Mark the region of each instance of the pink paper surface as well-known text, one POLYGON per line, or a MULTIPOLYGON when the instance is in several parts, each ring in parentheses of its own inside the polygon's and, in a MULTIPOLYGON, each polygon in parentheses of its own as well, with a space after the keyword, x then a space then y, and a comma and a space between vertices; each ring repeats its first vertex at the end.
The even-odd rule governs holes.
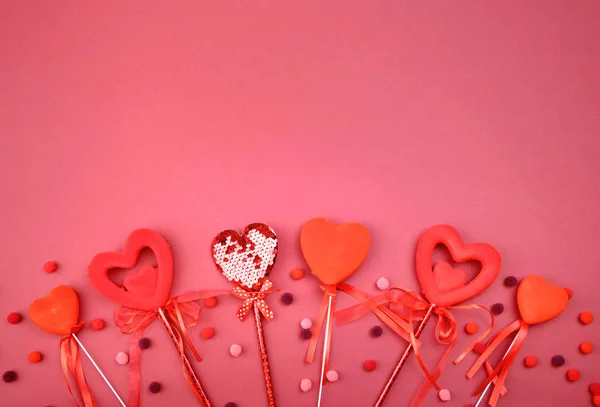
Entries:
MULTIPOLYGON (((319 363, 303 363, 307 343, 299 338, 299 320, 316 317, 322 294, 314 277, 292 281, 289 270, 304 265, 298 240, 301 223, 314 216, 364 223, 372 233, 372 250, 364 266, 347 282, 374 294, 376 278, 386 275, 394 285, 418 288, 412 259, 418 235, 431 224, 447 223, 456 227, 466 241, 489 241, 501 252, 504 262, 500 279, 475 301, 488 306, 501 301, 508 310, 497 318, 499 328, 516 319, 515 290, 501 286, 504 276, 537 273, 576 292, 566 313, 554 321, 532 328, 521 355, 511 371, 501 406, 591 406, 587 385, 600 381, 599 352, 584 356, 577 349, 584 339, 600 348, 599 322, 583 327, 576 316, 586 309, 600 316, 596 290, 599 261, 600 143, 600 4, 597 0, 505 2, 306 1, 296 2, 116 2, 1 2, 0 7, 0 246, 0 327, 0 371, 17 370, 20 379, 13 384, 0 383, 0 406, 72 406, 60 371, 58 338, 36 329, 27 317, 20 325, 10 325, 3 319, 12 310, 26 315, 29 303, 59 284, 73 285, 81 296, 83 321, 101 317, 108 322, 104 331, 82 330, 80 337, 123 397, 127 392, 127 367, 114 363, 116 352, 128 350, 128 339, 111 324, 115 305, 97 294, 87 280, 86 267, 96 252, 119 249, 130 231, 144 226, 160 230, 172 244, 175 261, 174 295, 188 289, 232 287, 215 269, 208 249, 216 233, 260 220, 278 231, 281 251, 271 277, 276 287, 294 294, 295 303, 283 307, 277 293, 268 298, 277 316, 265 327, 279 407, 316 406, 319 363), (528 371, 521 363, 526 354, 540 357, 540 366, 528 371), (57 260, 60 269, 50 276, 41 269, 46 260, 57 260), (567 367, 581 371, 581 381, 570 384, 565 378, 567 367), (45 355, 41 364, 28 364, 26 355, 36 349, 45 355), (551 356, 562 353, 568 362, 563 368, 550 367, 551 356), (313 379, 313 390, 302 394, 298 385, 303 377, 313 379)), ((240 407, 267 405, 253 323, 236 320, 237 298, 227 298, 205 313, 191 335, 205 361, 195 366, 215 407, 232 400, 240 407), (217 332, 212 340, 200 340, 200 329, 211 325, 217 332), (227 351, 234 342, 245 347, 242 356, 234 360, 227 351)), ((371 406, 404 346, 388 329, 376 340, 367 333, 377 320, 372 316, 334 330, 331 365, 341 379, 325 388, 324 406, 371 406), (377 370, 367 374, 361 367, 365 359, 377 360, 377 370)), ((182 376, 181 365, 163 327, 157 321, 146 331, 154 346, 143 352, 143 406, 197 405, 182 376), (163 383, 163 392, 153 395, 146 390, 151 380, 163 383)), ((484 376, 468 382, 464 375, 473 357, 457 367, 449 365, 440 384, 452 391, 451 407, 475 401, 470 395, 484 376)), ((405 407, 424 377, 411 359, 389 397, 389 406, 405 407)), ((83 361, 89 382, 101 406, 119 405, 87 360, 83 361)), ((424 334, 424 358, 431 366, 444 349, 432 341, 432 325, 424 334)), ((471 340, 461 333, 466 322, 486 323, 482 313, 456 312, 461 330, 460 348, 471 340)), ((424 405, 441 405, 433 391, 424 405)), ((340 294, 340 307, 354 303, 340 294)))

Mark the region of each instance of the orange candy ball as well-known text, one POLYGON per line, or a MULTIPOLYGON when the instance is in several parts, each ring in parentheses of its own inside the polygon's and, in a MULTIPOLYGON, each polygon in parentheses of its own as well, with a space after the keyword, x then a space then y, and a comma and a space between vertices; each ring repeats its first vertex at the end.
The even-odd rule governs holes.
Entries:
POLYGON ((91 322, 92 329, 96 330, 97 331, 102 330, 105 326, 105 322, 101 319, 95 318, 97 319, 93 319, 91 322))
POLYGON ((593 349, 593 345, 589 342, 582 342, 579 347, 581 353, 586 354, 588 354, 592 353, 593 349))
POLYGON ((295 280, 299 280, 303 278, 304 274, 303 270, 300 268, 296 268, 291 271, 291 277, 295 280))
POLYGON ((593 397, 593 402, 594 406, 600 407, 600 395, 596 396, 593 397))
POLYGON ((37 363, 41 361, 42 359, 42 355, 40 352, 36 351, 29 353, 28 358, 29 362, 33 363, 37 363))
POLYGON ((470 335, 472 335, 478 332, 479 328, 477 324, 475 323, 467 323, 465 326, 465 332, 470 335))
POLYGON ((52 273, 56 271, 58 266, 57 266, 56 262, 52 261, 49 261, 45 263, 43 267, 44 271, 48 273, 52 273))
POLYGON ((202 329, 201 334, 202 338, 205 339, 210 339, 214 336, 215 332, 215 331, 213 328, 209 327, 202 329))
POLYGON ((593 315, 591 312, 585 311, 587 312, 583 312, 579 315, 579 319, 582 324, 586 325, 592 323, 593 319, 593 315))
POLYGON ((215 297, 209 297, 204 300, 204 306, 207 308, 213 308, 217 306, 218 302, 217 298, 215 297))
POLYGON ((580 373, 578 370, 574 369, 569 369, 567 372, 567 379, 571 382, 575 382, 579 380, 580 378, 580 373))
POLYGON ((532 368, 538 365, 538 358, 534 356, 526 356, 524 360, 524 363, 527 368, 532 368))

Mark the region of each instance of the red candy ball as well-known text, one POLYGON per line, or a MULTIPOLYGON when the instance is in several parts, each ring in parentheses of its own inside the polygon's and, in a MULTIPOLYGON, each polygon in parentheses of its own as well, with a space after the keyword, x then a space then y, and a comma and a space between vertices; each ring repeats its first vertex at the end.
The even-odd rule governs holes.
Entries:
POLYGON ((485 344, 481 342, 477 342, 474 346, 474 348, 473 349, 475 353, 480 354, 484 353, 487 348, 487 347, 485 344))
POLYGON ((371 372, 375 370, 376 368, 376 362, 373 360, 369 360, 365 361, 363 366, 364 368, 367 372, 371 372))
POLYGON ((592 395, 596 396, 600 396, 600 383, 593 383, 589 385, 589 390, 592 395))
POLYGON ((217 306, 218 301, 216 297, 209 297, 204 300, 204 304, 206 308, 213 308, 217 306))
POLYGON ((92 320, 91 325, 94 330, 102 330, 105 326, 105 324, 103 320, 101 319, 95 318, 97 319, 92 320))
POLYGON ((52 273, 56 271, 57 270, 57 266, 56 262, 52 261, 49 261, 45 263, 43 267, 44 271, 48 273, 52 273))
POLYGON ((15 324, 19 323, 22 319, 21 315, 20 314, 16 312, 13 312, 9 314, 8 313, 7 320, 10 324, 15 324))

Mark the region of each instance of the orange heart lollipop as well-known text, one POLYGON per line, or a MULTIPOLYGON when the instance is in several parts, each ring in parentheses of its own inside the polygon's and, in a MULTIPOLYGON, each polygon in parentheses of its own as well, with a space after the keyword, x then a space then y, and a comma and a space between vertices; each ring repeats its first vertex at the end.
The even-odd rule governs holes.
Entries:
POLYGON ((523 320, 529 325, 538 324, 553 319, 562 313, 567 307, 569 299, 566 290, 562 287, 551 285, 542 277, 531 275, 524 279, 519 286, 517 292, 517 301, 520 314, 523 320))

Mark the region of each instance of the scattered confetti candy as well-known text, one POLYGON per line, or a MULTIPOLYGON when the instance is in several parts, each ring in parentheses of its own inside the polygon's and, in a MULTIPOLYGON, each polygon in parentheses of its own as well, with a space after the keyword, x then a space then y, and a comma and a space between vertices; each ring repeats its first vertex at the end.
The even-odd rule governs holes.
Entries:
POLYGON ((205 327, 207 328, 202 329, 201 334, 202 338, 207 340, 212 338, 214 336, 215 332, 214 328, 209 327, 205 327))
POLYGON ((383 331, 382 327, 377 325, 375 326, 373 326, 370 330, 370 335, 373 337, 379 337, 382 335, 383 331))
POLYGON ((449 390, 447 389, 441 389, 438 394, 439 398, 443 401, 450 401, 451 399, 451 394, 449 390))
POLYGON ((473 349, 475 353, 480 354, 484 353, 487 348, 487 346, 482 342, 476 342, 473 349))
POLYGON ((115 359, 118 364, 123 365, 127 364, 129 361, 129 357, 127 353, 120 351, 122 352, 118 352, 115 359))
POLYGON ((10 312, 7 317, 7 321, 11 324, 18 324, 22 319, 21 315, 19 313, 15 312, 10 312))
POLYGON ((573 290, 569 288, 565 288, 565 290, 567 293, 569 299, 571 299, 572 298, 574 294, 573 290))
POLYGON ((591 383, 589 386, 589 390, 592 395, 596 396, 600 395, 600 383, 591 383))
POLYGON ((217 306, 218 302, 217 298, 215 297, 210 297, 205 299, 204 300, 204 306, 207 308, 213 308, 217 306))
POLYGON ((44 271, 48 273, 52 273, 56 271, 57 269, 57 263, 53 261, 47 261, 43 266, 44 271))
POLYGON ((139 339, 138 345, 140 348, 141 349, 147 349, 151 346, 151 342, 149 338, 144 338, 146 337, 139 339))
POLYGON ((18 377, 17 373, 14 371, 7 371, 3 373, 2 380, 7 383, 10 383, 16 381, 18 377))
POLYGON ((28 358, 29 362, 33 363, 37 363, 41 361, 42 359, 42 355, 41 353, 37 351, 32 351, 34 352, 29 353, 28 358))
POLYGON ((512 276, 509 276, 504 279, 504 285, 507 287, 513 287, 517 285, 518 283, 518 281, 516 277, 512 276))
POLYGON ((312 387, 312 382, 310 379, 306 378, 301 380, 300 387, 303 392, 308 392, 312 387))
POLYGON ((300 333, 301 338, 305 340, 307 340, 311 338, 312 336, 312 331, 311 333, 310 329, 302 329, 300 333))
POLYGON ((526 356, 524 360, 525 366, 528 368, 532 368, 538 365, 538 358, 534 356, 526 356))
POLYGON ((289 305, 293 303, 294 299, 293 295, 290 293, 283 293, 281 297, 281 302, 285 305, 289 305))
POLYGON ((305 329, 309 329, 312 327, 312 323, 311 319, 307 318, 303 318, 300 322, 300 324, 301 328, 305 329))
POLYGON ((504 311, 504 305, 500 303, 496 303, 491 307, 491 311, 494 315, 498 315, 503 313, 504 311))
POLYGON ((105 322, 101 319, 100 319, 96 318, 98 319, 93 319, 91 323, 92 328, 97 331, 102 330, 105 326, 105 322))
POLYGON ((162 387, 162 385, 158 382, 151 382, 149 386, 149 391, 152 393, 157 393, 161 391, 162 387))
POLYGON ((376 286, 379 290, 384 291, 388 289, 390 285, 389 281, 388 279, 384 277, 380 277, 376 282, 376 286))
POLYGON ((574 369, 569 369, 567 372, 567 379, 571 382, 575 382, 579 380, 580 378, 580 373, 578 370, 574 369))
POLYGON ((592 313, 585 311, 587 312, 583 312, 579 315, 579 319, 582 324, 587 325, 593 322, 593 317, 592 313))
POLYGON ((225 407, 237 407, 237 404, 233 402, 227 402, 225 405, 225 407))
POLYGON ((242 351, 242 349, 241 345, 237 344, 233 344, 230 348, 230 353, 233 357, 237 357, 241 355, 242 351))
POLYGON ((332 382, 336 382, 339 378, 339 374, 334 370, 329 370, 326 374, 327 381, 332 382))
POLYGON ((581 353, 586 354, 588 354, 592 353, 593 349, 593 345, 589 342, 582 342, 579 347, 581 353))
POLYGON ((295 280, 299 280, 303 278, 304 274, 303 270, 300 268, 296 268, 291 271, 291 277, 295 280))
POLYGON ((564 357, 560 355, 555 355, 551 360, 552 365, 556 367, 559 367, 564 365, 565 363, 565 359, 564 357))
POLYGON ((467 323, 465 326, 465 332, 470 335, 477 333, 479 328, 477 324, 470 322, 472 323, 467 323))
POLYGON ((376 368, 376 362, 373 360, 368 360, 363 363, 364 370, 366 370, 367 372, 371 372, 375 370, 376 368))

